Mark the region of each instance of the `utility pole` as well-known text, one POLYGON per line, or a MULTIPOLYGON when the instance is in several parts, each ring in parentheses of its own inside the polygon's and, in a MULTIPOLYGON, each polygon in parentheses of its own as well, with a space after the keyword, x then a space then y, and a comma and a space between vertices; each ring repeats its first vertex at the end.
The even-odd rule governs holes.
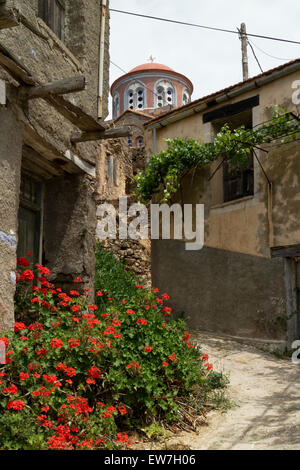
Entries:
POLYGON ((248 61, 247 44, 248 40, 247 42, 246 24, 242 22, 240 32, 240 36, 242 48, 242 59, 243 77, 243 81, 247 80, 249 78, 248 65, 248 61))

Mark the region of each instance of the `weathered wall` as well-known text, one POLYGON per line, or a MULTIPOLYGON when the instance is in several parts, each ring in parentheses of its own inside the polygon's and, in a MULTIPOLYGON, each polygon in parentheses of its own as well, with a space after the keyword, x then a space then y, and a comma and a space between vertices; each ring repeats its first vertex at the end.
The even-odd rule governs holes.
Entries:
POLYGON ((0 270, 1 274, 0 287, 0 331, 6 330, 13 327, 14 305, 13 301, 15 289, 16 255, 18 222, 17 218, 19 203, 19 194, 21 167, 22 148, 23 136, 23 127, 22 123, 18 122, 10 108, 7 109, 0 106, 0 192, 1 196, 0 201, 0 270))
MULTIPOLYGON (((149 117, 133 112, 127 112, 113 122, 119 127, 126 126, 130 126, 132 131, 132 138, 133 146, 129 147, 125 138, 113 139, 106 141, 97 164, 97 188, 96 195, 97 203, 108 202, 113 204, 118 212, 119 197, 126 196, 129 198, 128 205, 136 202, 136 198, 133 193, 135 188, 135 182, 134 177, 138 171, 145 168, 146 163, 145 150, 144 146, 136 148, 136 138, 144 134, 143 123, 150 119, 149 117), (115 166, 116 178, 113 177, 112 161, 115 166)), ((105 248, 109 250, 114 254, 115 258, 122 261, 127 269, 134 272, 142 281, 147 287, 151 287, 150 252, 150 244, 148 240, 113 240, 107 239, 104 244, 105 248)))
MULTIPOLYGON (((30 173, 37 174, 44 184, 44 260, 49 266, 52 272, 52 279, 65 289, 73 287, 72 281, 79 275, 84 281, 81 288, 88 287, 93 291, 96 208, 94 196, 95 182, 82 171, 83 166, 91 175, 93 167, 81 161, 79 167, 71 164, 74 175, 64 172, 64 164, 70 164, 66 159, 59 159, 68 151, 94 165, 101 150, 101 142, 90 142, 72 145, 70 141, 71 132, 79 130, 42 99, 33 100, 21 107, 14 104, 14 113, 26 122, 23 140, 23 124, 17 121, 10 109, 0 108, 0 271, 0 330, 13 327, 13 300, 15 287, 14 280, 16 269, 16 245, 17 241, 20 180, 21 170, 29 168, 30 173), (22 144, 30 146, 39 154, 38 159, 22 156, 22 144), (65 176, 51 178, 51 170, 56 165, 57 173, 65 176), (53 165, 47 174, 48 154, 50 152, 53 165), (10 247, 9 240, 15 240, 10 247)), ((38 17, 38 0, 10 0, 10 4, 30 23, 30 28, 21 23, 16 27, 0 31, 0 43, 19 59, 32 74, 37 82, 46 83, 64 78, 84 75, 86 79, 86 88, 83 92, 71 94, 67 97, 72 103, 80 107, 88 114, 97 118, 101 13, 101 0, 90 0, 86 3, 79 0, 66 0, 65 42, 60 41, 50 28, 38 17)), ((109 15, 107 15, 105 45, 104 108, 103 119, 107 114, 109 83, 109 15)), ((11 84, 8 102, 15 101, 18 83, 1 67, 0 78, 11 84)))
POLYGON ((51 278, 55 283, 68 291, 74 287, 73 282, 77 276, 82 277, 83 283, 79 288, 88 287, 93 290, 93 284, 95 261, 94 257, 95 249, 96 207, 93 195, 94 191, 93 182, 88 176, 77 175, 64 178, 54 178, 45 184, 44 233, 44 254, 45 262, 51 271, 51 278))
MULTIPOLYGON (((41 83, 45 83, 78 75, 84 75, 86 79, 86 89, 81 92, 68 95, 68 99, 85 110, 89 114, 97 118, 100 32, 101 21, 100 14, 100 0, 89 0, 88 5, 80 0, 66 0, 66 15, 65 42, 60 41, 50 28, 37 16, 37 0, 14 0, 16 8, 21 12, 44 37, 39 36, 23 25, 7 30, 0 30, 0 43, 21 59, 24 64, 41 83)), ((71 133, 76 129, 54 109, 43 100, 33 100, 28 104, 28 108, 25 112, 31 124, 40 134, 44 138, 55 145, 63 153, 71 147, 70 140, 71 133)), ((95 163, 100 147, 100 143, 86 143, 73 145, 73 152, 90 163, 95 163)), ((108 115, 109 71, 109 25, 107 22, 106 35, 105 71, 104 84, 104 110, 103 119, 108 115)), ((8 76, 1 68, 0 78, 8 76)))
POLYGON ((158 286, 161 291, 166 291, 171 298, 174 309, 179 315, 182 311, 190 327, 230 335, 264 339, 285 339, 286 320, 285 315, 284 264, 282 259, 269 260, 264 258, 205 247, 199 251, 185 251, 185 245, 181 241, 167 240, 152 240, 152 278, 153 286, 158 286))

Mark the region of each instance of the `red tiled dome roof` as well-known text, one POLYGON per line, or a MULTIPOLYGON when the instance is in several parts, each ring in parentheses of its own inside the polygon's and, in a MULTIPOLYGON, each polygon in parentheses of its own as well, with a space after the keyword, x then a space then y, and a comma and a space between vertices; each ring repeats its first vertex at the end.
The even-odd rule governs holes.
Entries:
POLYGON ((129 73, 134 72, 146 70, 163 70, 170 71, 174 72, 174 70, 167 66, 162 64, 156 63, 145 63, 147 64, 142 64, 132 69, 129 73))

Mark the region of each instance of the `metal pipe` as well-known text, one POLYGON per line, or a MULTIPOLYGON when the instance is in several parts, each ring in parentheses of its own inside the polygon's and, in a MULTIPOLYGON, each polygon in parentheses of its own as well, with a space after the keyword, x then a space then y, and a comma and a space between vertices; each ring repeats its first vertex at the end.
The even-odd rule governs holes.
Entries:
POLYGON ((157 137, 156 128, 154 128, 153 131, 153 154, 156 154, 157 152, 157 137))
POLYGON ((103 118, 103 95, 104 73, 105 47, 106 20, 107 10, 107 6, 108 0, 102 0, 101 9, 100 35, 100 40, 99 63, 99 73, 98 96, 98 119, 103 118))

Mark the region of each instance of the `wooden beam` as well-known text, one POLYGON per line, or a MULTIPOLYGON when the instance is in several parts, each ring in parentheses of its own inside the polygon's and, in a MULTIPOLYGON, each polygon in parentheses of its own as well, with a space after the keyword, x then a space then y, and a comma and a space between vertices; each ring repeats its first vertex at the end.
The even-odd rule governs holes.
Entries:
POLYGON ((300 257, 300 244, 293 244, 295 245, 279 246, 271 248, 271 256, 272 258, 279 257, 283 257, 287 258, 294 257, 300 257))
POLYGON ((100 123, 97 122, 93 117, 86 113, 83 109, 76 105, 75 105, 68 100, 62 96, 55 96, 48 98, 44 99, 57 110, 61 114, 68 120, 82 131, 90 132, 95 131, 104 131, 105 127, 100 123))
POLYGON ((71 142, 75 143, 100 140, 116 138, 124 137, 132 135, 132 131, 130 127, 125 127, 121 128, 116 128, 108 129, 103 131, 75 133, 71 134, 71 142))
POLYGON ((0 63, 10 74, 15 80, 23 84, 28 85, 34 85, 35 81, 30 72, 24 64, 11 52, 0 43, 0 63))
MULTIPOLYGON (((80 107, 75 105, 62 96, 57 95, 43 98, 46 101, 68 120, 82 131, 87 132, 98 131, 100 132, 105 130, 105 126, 97 121, 80 107)), ((0 63, 10 74, 10 75, 22 85, 34 85, 36 86, 41 85, 39 81, 31 73, 20 60, 1 44, 0 45, 0 63)))
POLYGON ((85 76, 78 76, 60 80, 43 85, 29 86, 24 86, 20 87, 19 92, 19 100, 23 101, 33 99, 40 98, 44 98, 51 97, 51 95, 55 95, 66 94, 81 91, 85 89, 85 76))
POLYGON ((12 8, 9 8, 9 5, 7 5, 2 0, 0 3, 0 30, 2 29, 9 28, 17 26, 19 26, 19 22, 16 14, 12 8))
POLYGON ((47 160, 32 148, 24 144, 22 154, 22 163, 24 159, 30 162, 37 170, 41 169, 41 171, 48 172, 49 177, 57 176, 61 176, 65 174, 64 170, 57 165, 55 165, 55 159, 52 164, 52 161, 47 160))

